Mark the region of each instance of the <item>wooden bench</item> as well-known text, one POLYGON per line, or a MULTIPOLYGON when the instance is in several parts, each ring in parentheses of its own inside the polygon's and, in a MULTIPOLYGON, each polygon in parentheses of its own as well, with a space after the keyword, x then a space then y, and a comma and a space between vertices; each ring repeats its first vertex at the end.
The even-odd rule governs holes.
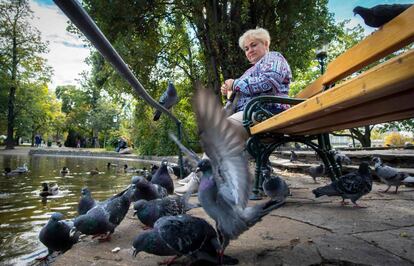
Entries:
POLYGON ((299 93, 293 98, 285 98, 269 96, 257 97, 246 106, 244 113, 244 125, 251 136, 247 142, 247 150, 256 159, 255 188, 253 192, 258 193, 263 181, 261 170, 268 165, 269 156, 276 147, 288 142, 298 142, 306 144, 316 151, 324 163, 330 176, 333 180, 341 175, 341 170, 334 160, 329 142, 329 132, 368 125, 406 119, 414 117, 414 48, 384 62, 386 56, 413 43, 414 37, 414 5, 404 12, 329 63, 325 73, 299 93), (293 105, 290 109, 273 116, 262 107, 269 102, 289 103, 293 105), (360 74, 355 73, 379 60, 384 61, 360 74))

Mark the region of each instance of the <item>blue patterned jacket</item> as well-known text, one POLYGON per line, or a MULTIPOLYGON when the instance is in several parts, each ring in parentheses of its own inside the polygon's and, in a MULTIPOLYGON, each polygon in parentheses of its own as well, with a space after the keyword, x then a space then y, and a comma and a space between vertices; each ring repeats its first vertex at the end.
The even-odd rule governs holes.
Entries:
MULTIPOLYGON (((269 95, 286 97, 288 96, 289 86, 292 76, 290 66, 284 57, 278 52, 269 52, 264 56, 254 65, 249 69, 239 78, 234 80, 233 86, 233 90, 240 93, 240 97, 237 103, 235 113, 243 110, 248 102, 253 98, 258 96, 269 95)), ((289 108, 289 105, 283 104, 268 104, 268 110, 274 113, 280 112, 289 108)))

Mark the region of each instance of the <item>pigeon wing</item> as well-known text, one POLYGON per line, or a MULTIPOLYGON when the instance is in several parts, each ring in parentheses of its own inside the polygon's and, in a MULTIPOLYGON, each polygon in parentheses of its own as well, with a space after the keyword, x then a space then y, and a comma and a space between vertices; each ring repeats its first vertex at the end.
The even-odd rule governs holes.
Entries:
POLYGON ((185 255, 191 254, 199 250, 203 245, 206 239, 206 235, 203 231, 205 226, 205 221, 199 218, 194 217, 187 215, 181 215, 177 216, 168 216, 160 218, 154 225, 154 227, 158 232, 161 238, 169 247, 177 252, 177 253, 185 255))
POLYGON ((199 133, 204 150, 211 161, 214 170, 216 182, 219 187, 219 193, 224 200, 233 202, 243 208, 246 206, 251 186, 251 178, 248 167, 248 162, 244 155, 245 142, 242 137, 237 127, 230 122, 226 117, 225 113, 217 97, 212 91, 205 89, 198 89, 195 98, 196 113, 199 133))
POLYGON ((201 160, 195 152, 190 149, 186 148, 178 139, 173 133, 169 132, 169 136, 177 145, 181 150, 181 151, 185 153, 188 157, 189 158, 197 163, 201 160))

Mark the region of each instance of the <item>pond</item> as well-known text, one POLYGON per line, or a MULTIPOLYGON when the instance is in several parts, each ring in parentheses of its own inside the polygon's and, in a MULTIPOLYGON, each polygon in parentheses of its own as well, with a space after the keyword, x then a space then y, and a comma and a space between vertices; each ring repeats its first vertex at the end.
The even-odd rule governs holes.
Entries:
POLYGON ((47 248, 38 240, 38 235, 41 229, 47 222, 51 214, 55 212, 61 212, 67 220, 73 218, 77 215, 77 207, 82 187, 89 187, 94 198, 98 200, 103 200, 115 194, 123 189, 129 184, 132 174, 124 173, 121 167, 125 164, 138 168, 149 167, 148 163, 127 161, 121 159, 103 158, 97 159, 91 158, 32 156, 0 155, 0 169, 7 167, 13 169, 26 163, 29 169, 28 173, 10 177, 0 176, 0 265, 24 265, 33 260, 32 255, 47 248), (39 196, 43 182, 56 183, 59 188, 59 194, 43 198, 39 196), (65 165, 71 172, 64 176, 59 172, 65 165), (98 175, 90 175, 89 171, 96 168, 100 171, 98 175), (119 165, 119 167, 106 168, 108 162, 119 165))

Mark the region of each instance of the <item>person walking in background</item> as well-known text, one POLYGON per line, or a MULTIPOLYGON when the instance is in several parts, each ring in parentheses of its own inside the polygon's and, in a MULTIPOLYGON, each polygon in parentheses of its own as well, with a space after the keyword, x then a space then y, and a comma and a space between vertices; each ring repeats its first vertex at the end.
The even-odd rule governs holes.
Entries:
POLYGON ((40 147, 41 145, 42 138, 41 137, 39 134, 36 134, 34 138, 35 143, 35 147, 40 147))

